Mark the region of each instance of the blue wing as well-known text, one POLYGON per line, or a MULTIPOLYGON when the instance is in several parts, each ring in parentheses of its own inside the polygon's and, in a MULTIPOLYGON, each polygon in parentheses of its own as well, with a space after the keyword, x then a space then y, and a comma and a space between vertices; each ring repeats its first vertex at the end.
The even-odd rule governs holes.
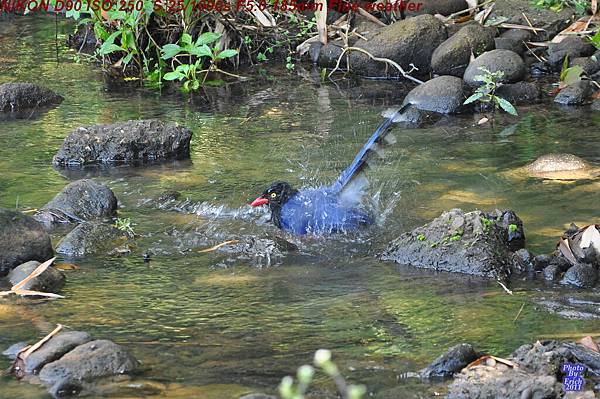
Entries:
POLYGON ((288 200, 281 209, 281 225, 285 230, 298 235, 309 234, 323 234, 340 233, 355 230, 362 225, 371 224, 371 218, 365 213, 351 206, 346 206, 340 202, 337 193, 329 188, 305 189, 288 200))

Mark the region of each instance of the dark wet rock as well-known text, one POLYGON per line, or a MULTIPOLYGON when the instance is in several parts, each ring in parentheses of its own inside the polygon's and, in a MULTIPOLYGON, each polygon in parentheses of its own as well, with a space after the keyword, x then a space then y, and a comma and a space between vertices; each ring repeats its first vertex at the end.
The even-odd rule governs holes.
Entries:
POLYGON ((587 80, 580 80, 568 86, 560 91, 555 97, 554 102, 564 105, 578 105, 583 104, 592 93, 592 84, 587 80))
POLYGON ((466 25, 436 48, 432 55, 431 64, 433 72, 439 75, 450 75, 462 78, 471 58, 472 54, 478 56, 487 51, 494 49, 494 43, 495 29, 484 27, 477 23, 466 25))
POLYGON ((49 388, 49 392, 53 398, 59 399, 60 398, 68 398, 78 396, 84 389, 83 384, 79 381, 68 380, 64 380, 58 382, 49 388))
POLYGON ((565 57, 569 55, 569 59, 573 59, 579 57, 584 57, 591 56, 596 50, 594 46, 587 40, 581 37, 575 36, 568 36, 559 43, 550 43, 547 53, 548 53, 547 60, 549 64, 558 69, 561 67, 565 57))
POLYGON ((581 288, 586 288, 594 286, 596 282, 598 277, 598 273, 596 269, 592 266, 587 264, 576 264, 567 270, 561 281, 561 284, 568 285, 572 285, 581 288))
POLYGON ((12 360, 14 360, 19 353, 29 345, 27 342, 19 342, 10 346, 5 350, 1 354, 5 356, 12 360))
POLYGON ((409 106, 396 121, 402 125, 407 128, 415 128, 420 127, 426 125, 432 125, 439 121, 442 116, 442 114, 435 112, 421 110, 415 106, 409 106))
MULTIPOLYGON (((560 366, 566 363, 576 363, 583 364, 588 369, 586 380, 596 381, 600 366, 600 354, 583 346, 574 343, 553 341, 539 341, 535 343, 521 346, 507 358, 518 367, 513 367, 491 359, 481 365, 463 370, 449 387, 448 398, 456 399, 461 398, 475 398, 479 399, 501 397, 507 399, 537 398, 541 399, 562 398, 564 394, 561 381, 564 375, 560 366)), ((594 397, 592 391, 587 391, 583 397, 594 397)))
POLYGON ((432 14, 430 15, 440 14, 445 16, 467 9, 469 6, 465 0, 446 0, 442 1, 438 0, 421 0, 417 1, 410 1, 415 5, 414 9, 407 7, 405 14, 407 16, 426 14, 432 14), (418 10, 417 5, 419 5, 418 10))
POLYGON ((507 236, 507 240, 508 250, 515 252, 525 247, 525 237, 523 224, 520 218, 516 214, 516 213, 510 210, 500 211, 496 210, 493 212, 488 213, 489 218, 496 223, 499 227, 504 229, 507 236))
POLYGON ((534 269, 537 271, 540 271, 550 264, 552 257, 551 255, 544 254, 540 254, 535 257, 533 261, 534 265, 534 269))
POLYGON ((579 57, 571 59, 570 66, 580 66, 589 77, 600 71, 600 50, 591 57, 579 57))
POLYGON ((524 42, 526 42, 532 39, 533 35, 532 33, 526 30, 520 29, 509 29, 501 34, 500 36, 495 38, 495 49, 503 49, 512 51, 522 56, 525 53, 526 49, 524 42))
POLYGON ((189 158, 190 143, 192 132, 188 129, 175 123, 167 123, 157 120, 136 120, 108 125, 97 125, 77 128, 66 137, 60 149, 53 159, 54 164, 60 166, 79 165, 103 163, 127 163, 189 158))
MULTIPOLYGON (((331 68, 335 67, 338 59, 343 51, 343 42, 339 41, 332 41, 334 42, 329 42, 320 49, 317 63, 320 67, 331 68)), ((345 56, 340 63, 340 67, 345 67, 346 65, 345 56)))
POLYGON ((553 153, 540 156, 533 162, 525 166, 526 170, 531 173, 542 173, 562 171, 566 171, 584 169, 588 167, 587 162, 579 157, 571 154, 559 153, 553 153))
POLYGON ((424 378, 432 378, 437 377, 444 378, 451 377, 456 373, 460 372, 467 365, 477 359, 479 355, 470 344, 464 343, 451 347, 448 351, 437 358, 429 365, 425 369, 421 370, 421 376, 424 378))
POLYGON ((507 278, 510 274, 512 257, 509 252, 512 247, 515 252, 524 241, 522 233, 522 224, 519 220, 513 223, 516 228, 503 225, 517 216, 511 211, 498 211, 487 213, 481 211, 465 212, 459 209, 454 209, 447 212, 425 225, 403 234, 389 244, 385 251, 379 255, 379 259, 394 261, 398 263, 436 270, 462 273, 490 277, 507 278), (515 235, 513 243, 509 242, 510 229, 515 235))
POLYGON ((559 266, 555 264, 550 264, 552 265, 549 265, 543 269, 543 275, 545 280, 550 281, 556 281, 560 278, 561 271, 559 266))
POLYGON ((0 276, 5 276, 10 270, 23 263, 32 260, 43 262, 51 258, 54 253, 49 235, 44 230, 42 226, 33 218, 20 212, 6 209, 0 208, 0 276))
POLYGON ((475 77, 485 73, 479 68, 483 67, 486 68, 491 72, 503 71, 504 75, 499 81, 503 83, 512 83, 517 82, 525 78, 527 71, 526 67, 522 59, 518 54, 508 50, 499 49, 486 52, 475 59, 469 64, 465 72, 464 77, 465 82, 472 86, 479 86, 483 83, 475 80, 475 77))
POLYGON ((527 249, 522 248, 517 251, 513 253, 513 271, 517 273, 521 273, 528 272, 533 270, 533 260, 531 255, 527 249))
MULTIPOLYGON (((57 293, 64 286, 66 278, 63 273, 51 266, 49 267, 41 274, 32 279, 23 286, 22 289, 53 293, 57 293)), ((29 261, 13 269, 8 275, 8 279, 13 286, 19 283, 31 274, 40 264, 38 261, 29 261)))
POLYGON ((315 64, 318 62, 319 55, 320 51, 323 46, 323 44, 319 42, 315 42, 317 43, 312 43, 309 47, 308 53, 311 61, 315 64))
POLYGON ((72 48, 84 53, 88 54, 92 54, 95 50, 99 43, 95 36, 93 24, 82 24, 77 26, 75 33, 69 35, 67 39, 67 45, 72 48))
POLYGON ((600 99, 596 99, 592 104, 591 108, 595 111, 600 111, 600 99))
POLYGON ((125 374, 130 373, 136 369, 138 365, 137 360, 128 353, 125 349, 111 341, 105 340, 95 340, 78 346, 73 349, 56 361, 46 364, 40 371, 39 376, 42 382, 49 386, 53 386, 58 383, 76 381, 84 381, 106 376, 125 374))
MULTIPOLYGON (((382 28, 367 41, 361 39, 356 42, 355 46, 364 49, 374 56, 391 59, 396 62, 407 71, 411 69, 409 64, 413 64, 420 70, 414 74, 422 75, 427 74, 431 68, 431 57, 434 51, 447 37, 445 26, 441 21, 431 15, 422 15, 399 21, 382 28)), ((389 65, 371 60, 367 55, 355 51, 350 54, 350 62, 352 70, 362 75, 375 76, 382 76, 387 69, 388 75, 394 76, 398 75, 397 70, 389 65)))
POLYGON ((72 257, 82 256, 111 250, 118 246, 118 241, 122 236, 121 231, 116 228, 112 225, 94 222, 84 222, 76 227, 59 242, 56 248, 56 252, 60 254, 72 257))
POLYGON ((268 395, 260 393, 253 393, 251 394, 245 395, 239 398, 240 399, 277 399, 277 397, 276 396, 268 395))
POLYGON ((404 104, 409 103, 420 110, 436 112, 444 114, 456 113, 461 107, 464 100, 462 79, 452 76, 441 76, 430 80, 416 87, 408 93, 404 100, 404 104))
POLYGON ((557 398, 557 395, 560 391, 560 387, 557 383, 556 377, 547 375, 533 375, 517 369, 510 368, 501 364, 496 364, 492 366, 481 366, 463 370, 455 379, 449 388, 447 399, 482 399, 493 398, 514 399, 532 398, 541 399, 557 398))
POLYGON ((0 85, 0 117, 13 116, 17 118, 24 117, 30 117, 32 113, 39 109, 59 104, 62 102, 63 98, 59 95, 48 89, 29 83, 6 83, 0 85))
POLYGON ((38 213, 34 216, 38 221, 45 223, 81 222, 101 218, 116 216, 117 204, 117 200, 111 189, 102 184, 90 179, 82 179, 71 183, 62 189, 52 200, 42 207, 38 213))
POLYGON ((518 82, 511 84, 502 84, 496 91, 496 95, 507 100, 514 105, 535 103, 541 101, 541 91, 537 84, 530 82, 518 82))
POLYGON ((29 374, 38 372, 43 366, 60 358, 65 354, 78 346, 91 341, 91 337, 88 333, 79 331, 69 331, 65 332, 62 332, 54 336, 26 358, 25 363, 24 371, 29 374))

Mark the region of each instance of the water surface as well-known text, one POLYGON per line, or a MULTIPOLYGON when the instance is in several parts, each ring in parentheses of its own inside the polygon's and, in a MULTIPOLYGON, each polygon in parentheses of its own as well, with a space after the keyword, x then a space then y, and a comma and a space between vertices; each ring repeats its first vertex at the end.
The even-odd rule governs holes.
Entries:
MULTIPOLYGON (((274 180, 286 180, 297 186, 329 183, 348 163, 381 119, 380 111, 400 103, 408 87, 397 83, 363 82, 319 83, 310 70, 300 69, 294 73, 267 67, 261 79, 205 91, 189 99, 175 91, 161 92, 107 82, 97 66, 76 60, 75 53, 62 44, 73 26, 59 19, 57 65, 53 18, 25 17, 0 20, 0 82, 29 81, 42 83, 66 97, 62 105, 34 119, 0 122, 0 207, 39 208, 71 180, 90 175, 112 187, 120 201, 120 216, 131 218, 142 239, 132 255, 123 257, 91 257, 76 261, 81 269, 69 272, 63 300, 34 304, 21 301, 0 302, 0 349, 20 340, 34 340, 58 323, 124 344, 144 363, 140 378, 168 387, 167 397, 235 398, 253 391, 273 392, 281 378, 310 360, 315 349, 330 348, 348 380, 365 383, 376 398, 429 397, 439 388, 400 376, 421 368, 451 345, 464 341, 501 356, 539 337, 599 331, 600 321, 570 321, 540 310, 530 299, 551 289, 538 282, 517 284, 514 297, 504 294, 497 283, 476 278, 429 272, 377 261, 372 257, 390 239, 454 207, 490 210, 496 207, 513 209, 524 220, 529 248, 536 252, 550 251, 569 222, 588 223, 599 216, 597 197, 600 180, 592 178, 570 182, 555 182, 528 177, 515 171, 541 154, 568 151, 596 164, 600 163, 599 114, 549 106, 519 107, 519 118, 500 118, 495 128, 476 126, 477 117, 463 116, 418 130, 396 129, 397 144, 370 174, 373 193, 380 191, 381 211, 389 212, 380 225, 356 237, 303 240, 301 253, 290 255, 273 267, 260 267, 252 260, 227 261, 227 255, 169 251, 144 264, 141 254, 161 240, 171 246, 168 233, 208 225, 219 239, 238 234, 278 234, 245 205, 274 180), (194 132, 190 161, 137 168, 117 168, 79 172, 53 169, 51 159, 66 135, 77 126, 154 117, 187 125, 194 132), (149 200, 174 189, 195 204, 207 203, 220 212, 181 213, 144 206, 149 200), (516 322, 512 322, 524 302, 524 309, 516 322), (232 220, 222 213, 244 216, 232 220)), ((45 398, 43 389, 0 377, 0 397, 45 398)), ((321 377, 317 383, 317 397, 332 395, 331 386, 321 377)), ((9 364, 2 358, 0 368, 9 364)))

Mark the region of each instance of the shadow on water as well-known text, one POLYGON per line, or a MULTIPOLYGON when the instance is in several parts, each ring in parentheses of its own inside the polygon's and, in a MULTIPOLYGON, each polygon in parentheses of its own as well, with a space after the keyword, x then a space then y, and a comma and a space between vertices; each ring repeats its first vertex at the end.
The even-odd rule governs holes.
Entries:
MULTIPOLYGON (((396 128, 397 144, 388 150, 388 156, 370 174, 373 194, 385 215, 381 224, 355 237, 293 240, 301 249, 284 257, 271 267, 257 267, 253 259, 237 259, 226 253, 200 253, 196 251, 238 235, 282 235, 265 221, 266 214, 245 205, 274 180, 286 180, 299 187, 330 183, 347 164, 380 121, 380 111, 400 103, 409 87, 400 83, 354 82, 320 85, 307 73, 291 74, 265 69, 266 77, 204 92, 190 100, 175 92, 158 92, 106 82, 95 66, 74 62, 74 54, 61 44, 72 26, 59 20, 59 68, 55 65, 54 20, 28 16, 0 24, 0 81, 39 81, 66 97, 63 104, 34 119, 1 122, 0 141, 0 206, 38 208, 55 195, 68 181, 83 177, 95 177, 112 187, 120 201, 120 216, 131 218, 141 239, 130 257, 90 257, 77 262, 82 269, 68 273, 64 300, 39 304, 0 303, 0 347, 39 336, 37 330, 58 323, 127 345, 144 364, 143 378, 168 385, 167 397, 236 398, 253 390, 273 391, 281 377, 309 361, 316 348, 331 348, 346 377, 355 382, 364 382, 377 398, 407 398, 429 396, 438 388, 400 377, 406 372, 418 370, 450 345, 466 341, 500 355, 541 336, 598 330, 599 321, 567 321, 536 308, 530 298, 550 288, 525 282, 515 288, 515 296, 505 296, 496 283, 477 278, 429 272, 376 261, 373 257, 390 239, 454 207, 469 209, 513 208, 524 220, 530 247, 535 251, 551 251, 555 239, 570 222, 586 223, 599 214, 593 198, 600 187, 598 178, 559 183, 511 173, 540 155, 556 151, 573 153, 591 162, 600 164, 599 115, 590 113, 576 114, 554 107, 521 107, 519 119, 500 120, 497 129, 477 127, 473 116, 456 117, 419 130, 396 128), (50 161, 65 136, 76 126, 152 117, 182 123, 194 131, 191 160, 136 168, 121 167, 55 171, 50 161), (183 251, 178 246, 186 232, 211 238, 183 251), (155 206, 155 199, 174 190, 182 196, 165 206, 155 206), (156 252, 149 263, 144 263, 141 254, 152 248, 156 252), (512 322, 523 303, 527 304, 517 322, 512 322)), ((0 390, 11 397, 41 398, 42 390, 0 377, 0 390)), ((318 397, 331 396, 331 387, 322 379, 317 380, 318 397)))

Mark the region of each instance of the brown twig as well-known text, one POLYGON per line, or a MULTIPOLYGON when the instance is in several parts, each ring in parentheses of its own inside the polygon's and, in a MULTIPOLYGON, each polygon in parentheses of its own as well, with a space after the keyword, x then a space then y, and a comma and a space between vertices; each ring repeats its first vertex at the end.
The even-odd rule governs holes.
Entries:
POLYGON ((419 84, 423 84, 424 82, 418 79, 413 77, 406 73, 402 67, 394 61, 387 58, 376 57, 367 51, 361 48, 355 47, 345 47, 342 52, 338 58, 335 68, 329 73, 328 77, 330 78, 334 72, 338 70, 342 57, 349 51, 357 51, 365 54, 375 61, 384 62, 396 68, 402 75, 404 77, 414 82, 419 84))
POLYGON ((517 314, 515 318, 513 319, 513 323, 516 322, 523 310, 525 305, 525 302, 523 302, 523 303, 520 308, 520 309, 517 314))
POLYGON ((215 251, 224 246, 238 243, 240 241, 238 240, 229 240, 222 243, 218 244, 214 246, 203 250, 199 250, 198 252, 201 253, 206 253, 215 251))

